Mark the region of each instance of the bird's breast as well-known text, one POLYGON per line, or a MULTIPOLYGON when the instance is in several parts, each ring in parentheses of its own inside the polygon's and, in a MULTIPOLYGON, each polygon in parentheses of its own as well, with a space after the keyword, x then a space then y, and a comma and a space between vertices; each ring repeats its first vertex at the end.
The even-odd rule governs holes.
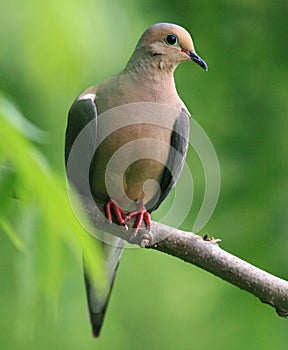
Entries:
POLYGON ((141 200, 145 203, 159 196, 160 185, 169 155, 172 129, 153 124, 141 123, 136 123, 138 124, 125 126, 116 130, 105 138, 97 148, 91 169, 91 187, 94 198, 98 201, 106 201, 108 197, 115 199, 120 206, 128 210, 132 207, 135 201, 141 200))

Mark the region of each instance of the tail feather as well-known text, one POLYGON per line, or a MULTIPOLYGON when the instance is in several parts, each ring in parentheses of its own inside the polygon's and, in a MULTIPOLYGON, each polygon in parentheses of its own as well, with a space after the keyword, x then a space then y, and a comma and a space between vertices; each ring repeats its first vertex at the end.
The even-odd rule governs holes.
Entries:
POLYGON ((96 290, 93 284, 90 280, 84 265, 84 277, 86 292, 88 308, 92 330, 93 335, 95 338, 99 337, 105 316, 106 311, 109 300, 113 286, 117 269, 119 265, 119 261, 121 257, 123 249, 124 242, 119 238, 115 237, 113 246, 109 244, 103 243, 103 251, 105 271, 107 279, 107 286, 104 291, 97 291, 97 285, 96 290))
POLYGON ((88 308, 92 330, 92 333, 95 338, 99 337, 101 329, 103 324, 106 311, 107 307, 109 301, 115 278, 115 274, 111 285, 109 287, 109 291, 104 301, 98 300, 97 297, 97 293, 95 290, 86 273, 84 271, 84 276, 86 293, 88 308))

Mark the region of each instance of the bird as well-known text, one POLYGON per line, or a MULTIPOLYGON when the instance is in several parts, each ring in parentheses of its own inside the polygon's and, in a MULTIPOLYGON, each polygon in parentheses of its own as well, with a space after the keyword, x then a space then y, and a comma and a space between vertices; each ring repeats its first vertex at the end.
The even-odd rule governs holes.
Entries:
MULTIPOLYGON (((157 23, 148 27, 141 36, 134 51, 123 70, 94 86, 87 88, 76 99, 69 110, 65 142, 65 152, 66 172, 75 141, 86 127, 86 133, 73 169, 67 177, 79 193, 85 195, 84 191, 89 191, 94 201, 104 212, 109 221, 125 227, 128 222, 134 220, 132 236, 136 237, 142 224, 149 230, 151 223, 150 214, 159 207, 175 185, 185 162, 188 145, 190 113, 184 103, 178 95, 174 80, 174 71, 181 62, 194 62, 207 71, 208 67, 205 61, 196 53, 191 36, 187 30, 177 24, 169 23, 157 23), (104 130, 105 120, 118 122, 123 117, 125 119, 130 110, 137 123, 125 122, 106 136, 104 130), (116 165, 108 175, 108 179, 114 187, 113 196, 107 188, 107 172, 109 161, 115 155, 116 165), (90 147, 94 156, 89 161, 89 169, 82 174, 81 165, 87 155, 91 158, 91 151, 85 151, 90 147), (116 171, 124 164, 129 164, 120 176, 116 171), (128 151, 116 153, 128 144, 132 145, 128 151), (149 121, 145 120, 143 110, 149 115, 149 121), (166 116, 169 121, 168 125, 161 125, 166 123, 166 116), (100 143, 94 152, 96 142, 100 143), (83 181, 90 184, 83 187, 83 181), (114 116, 111 120, 109 113, 114 116)), ((98 293, 84 267, 85 285, 93 337, 99 337, 120 258, 124 245, 122 239, 114 237, 111 242, 102 241, 103 257, 107 282, 107 287, 104 293, 98 293)))

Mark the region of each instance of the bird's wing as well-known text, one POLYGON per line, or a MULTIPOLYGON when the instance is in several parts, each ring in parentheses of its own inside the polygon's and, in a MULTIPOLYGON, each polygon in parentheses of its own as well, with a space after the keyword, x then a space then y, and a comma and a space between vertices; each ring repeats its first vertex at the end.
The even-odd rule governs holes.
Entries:
MULTIPOLYGON (((77 98, 69 110, 68 122, 66 131, 65 150, 65 160, 68 179, 74 186, 79 194, 85 196, 90 188, 87 184, 89 184, 89 169, 83 172, 81 171, 83 166, 87 168, 87 164, 90 164, 93 157, 96 143, 97 119, 97 110, 95 102, 96 94, 88 89, 77 98), (76 146, 72 146, 76 143, 76 146)), ((109 244, 104 243, 104 239, 107 243, 107 233, 97 232, 97 236, 100 240, 103 234, 102 246, 105 271, 107 283, 107 287, 98 292, 90 281, 88 275, 85 271, 85 255, 84 258, 84 271, 86 292, 92 330, 95 337, 99 336, 113 284, 124 244, 120 238, 109 235, 109 244)))
POLYGON ((171 137, 171 146, 167 164, 165 170, 163 177, 160 184, 161 193, 157 202, 149 211, 151 212, 157 209, 162 202, 168 195, 172 189, 175 185, 179 177, 185 162, 186 155, 188 147, 189 131, 189 115, 187 111, 183 107, 179 116, 176 120, 173 127, 173 131, 171 137))
POLYGON ((65 160, 67 175, 69 182, 74 185, 78 193, 85 195, 90 195, 86 191, 90 191, 89 182, 89 167, 93 156, 96 143, 97 119, 97 111, 95 103, 96 94, 88 91, 87 93, 82 93, 74 102, 69 110, 67 128, 66 127, 65 150, 65 160))

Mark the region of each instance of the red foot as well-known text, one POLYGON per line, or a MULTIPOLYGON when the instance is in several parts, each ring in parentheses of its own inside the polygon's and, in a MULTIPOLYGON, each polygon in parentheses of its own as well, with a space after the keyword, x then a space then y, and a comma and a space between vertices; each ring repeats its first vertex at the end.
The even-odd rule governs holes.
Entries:
POLYGON ((144 221, 146 227, 149 231, 151 224, 150 215, 149 213, 142 202, 138 202, 140 203, 137 203, 137 210, 133 212, 131 212, 126 216, 125 223, 133 217, 136 217, 136 220, 134 226, 133 236, 135 237, 137 234, 141 226, 143 221, 144 221))
POLYGON ((120 207, 117 202, 112 199, 109 199, 105 207, 106 216, 110 223, 112 223, 112 213, 114 213, 117 221, 118 221, 119 224, 124 226, 126 223, 127 215, 120 207))

